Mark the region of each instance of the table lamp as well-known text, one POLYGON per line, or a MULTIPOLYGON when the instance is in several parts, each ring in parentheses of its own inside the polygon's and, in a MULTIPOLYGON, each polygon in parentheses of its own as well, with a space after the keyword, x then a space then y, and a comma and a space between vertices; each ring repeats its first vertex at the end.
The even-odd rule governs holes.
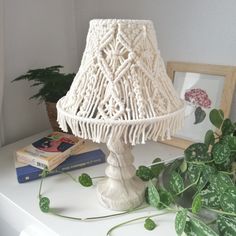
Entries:
POLYGON ((97 186, 98 197, 103 206, 115 210, 125 210, 137 207, 144 201, 145 184, 135 175, 136 170, 133 164, 133 157, 131 153, 131 145, 144 143, 148 140, 168 139, 182 126, 184 115, 184 106, 174 89, 171 81, 166 74, 165 67, 158 48, 153 23, 147 20, 98 19, 90 21, 90 26, 87 37, 86 45, 79 70, 75 77, 70 89, 64 97, 57 102, 58 122, 62 130, 66 132, 70 129, 74 135, 97 142, 102 142, 106 143, 110 153, 107 159, 108 165, 105 171, 107 177, 99 182, 97 186))

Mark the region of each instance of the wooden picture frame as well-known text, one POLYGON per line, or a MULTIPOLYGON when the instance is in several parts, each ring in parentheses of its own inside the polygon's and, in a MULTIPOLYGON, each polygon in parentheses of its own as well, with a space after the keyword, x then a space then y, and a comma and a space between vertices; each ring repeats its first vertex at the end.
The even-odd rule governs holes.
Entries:
POLYGON ((194 120, 191 126, 189 124, 189 120, 185 119, 184 126, 182 130, 169 140, 164 141, 164 143, 184 149, 185 149, 190 145, 195 142, 203 142, 203 132, 206 133, 206 131, 212 127, 208 118, 209 113, 212 108, 222 109, 226 118, 229 116, 235 87, 236 79, 236 67, 232 66, 214 65, 206 64, 202 64, 179 62, 167 62, 167 73, 170 78, 173 82, 174 86, 181 98, 183 98, 183 94, 186 101, 186 88, 190 89, 194 88, 197 83, 199 87, 201 87, 214 97, 212 103, 213 107, 209 107, 205 120, 201 123, 208 122, 210 123, 204 125, 204 129, 202 124, 198 124, 198 129, 194 124, 194 120), (211 125, 208 129, 206 125, 211 125), (192 77, 192 83, 189 82, 192 77), (180 80, 183 78, 184 82, 180 80))

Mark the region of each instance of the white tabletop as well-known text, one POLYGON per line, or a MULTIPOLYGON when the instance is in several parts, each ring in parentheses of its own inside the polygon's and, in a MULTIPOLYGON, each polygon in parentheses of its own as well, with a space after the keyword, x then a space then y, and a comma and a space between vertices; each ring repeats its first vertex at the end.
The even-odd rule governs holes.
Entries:
MULTIPOLYGON (((18 183, 16 177, 13 158, 13 152, 18 149, 45 135, 48 131, 44 132, 4 147, 0 151, 0 226, 9 224, 22 236, 30 235, 39 236, 55 235, 66 236, 105 236, 107 231, 113 226, 127 220, 138 217, 150 214, 157 213, 157 210, 149 208, 133 213, 108 219, 97 221, 83 222, 64 219, 47 214, 41 212, 38 206, 38 193, 40 180, 38 180, 22 184, 18 183)), ((67 215, 81 217, 97 216, 115 213, 115 212, 105 209, 98 203, 96 196, 96 187, 84 188, 74 182, 63 174, 55 176, 49 177, 44 181, 43 194, 51 199, 50 207, 60 209, 62 214, 67 215)), ((143 226, 143 222, 137 222, 127 225, 116 230, 111 234, 115 236, 126 235, 147 236, 156 235, 167 235, 169 236, 176 235, 174 228, 174 214, 169 214, 154 218, 159 227, 152 231, 146 231, 143 226)), ((149 142, 144 145, 136 145, 133 150, 136 166, 143 164, 150 164, 153 159, 160 156, 164 159, 171 159, 182 154, 183 150, 168 146, 160 143, 149 142)), ((92 176, 104 175, 105 163, 95 166, 69 172, 76 177, 84 171, 92 176)), ((0 230, 0 235, 7 236, 1 234, 1 227, 0 230)))

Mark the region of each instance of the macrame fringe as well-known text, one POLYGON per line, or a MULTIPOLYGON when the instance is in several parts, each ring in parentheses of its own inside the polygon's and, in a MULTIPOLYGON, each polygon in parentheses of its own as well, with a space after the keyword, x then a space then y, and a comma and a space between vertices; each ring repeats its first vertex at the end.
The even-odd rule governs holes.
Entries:
POLYGON ((119 122, 111 124, 111 123, 105 121, 101 122, 93 122, 91 118, 91 120, 79 120, 69 115, 66 115, 57 108, 58 112, 58 116, 57 120, 61 129, 66 132, 68 132, 68 126, 74 135, 85 139, 89 139, 95 142, 100 143, 100 142, 107 143, 111 139, 120 139, 124 141, 124 143, 133 145, 142 143, 143 144, 148 140, 152 140, 156 141, 159 139, 161 140, 170 139, 176 132, 179 129, 183 126, 184 117, 184 113, 183 109, 163 117, 156 118, 156 123, 153 119, 151 120, 147 119, 142 122, 137 121, 129 124, 119 122))

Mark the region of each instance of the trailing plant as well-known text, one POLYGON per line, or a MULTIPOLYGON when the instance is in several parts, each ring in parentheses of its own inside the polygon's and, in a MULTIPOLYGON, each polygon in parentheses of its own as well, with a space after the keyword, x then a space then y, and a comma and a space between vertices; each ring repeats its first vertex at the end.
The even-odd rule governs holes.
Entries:
POLYGON ((60 65, 55 65, 57 66, 54 66, 43 68, 38 69, 30 70, 25 74, 18 77, 13 80, 14 81, 26 80, 31 82, 32 81, 31 87, 37 86, 41 86, 38 92, 29 99, 38 99, 42 102, 43 101, 56 103, 61 97, 63 97, 69 89, 73 80, 76 74, 72 73, 66 74, 59 71, 64 67, 60 65))
MULTIPOLYGON (((177 235, 200 236, 205 236, 209 235, 214 236, 230 236, 236 235, 236 188, 235 184, 236 176, 236 124, 227 118, 225 119, 222 111, 214 109, 210 112, 210 122, 217 128, 217 132, 209 129, 206 133, 204 143, 195 143, 189 146, 184 152, 183 157, 168 163, 158 158, 154 160, 150 166, 140 166, 136 173, 143 181, 147 182, 146 197, 146 206, 150 206, 157 210, 156 214, 134 218, 114 226, 107 232, 107 236, 112 234, 114 230, 124 225, 137 221, 144 220, 144 228, 148 230, 154 230, 157 226, 155 217, 165 214, 172 213, 176 213, 175 222, 175 228, 177 235)), ((39 193, 39 204, 41 211, 67 218, 79 220, 100 219, 125 214, 139 210, 140 208, 130 210, 125 212, 112 215, 93 217, 85 219, 59 215, 50 208, 50 200, 41 194, 42 181, 39 193)), ((71 177, 75 181, 86 187, 93 185, 93 178, 84 173, 77 178, 71 177)), ((43 171, 43 177, 47 176, 47 171, 43 171)))

